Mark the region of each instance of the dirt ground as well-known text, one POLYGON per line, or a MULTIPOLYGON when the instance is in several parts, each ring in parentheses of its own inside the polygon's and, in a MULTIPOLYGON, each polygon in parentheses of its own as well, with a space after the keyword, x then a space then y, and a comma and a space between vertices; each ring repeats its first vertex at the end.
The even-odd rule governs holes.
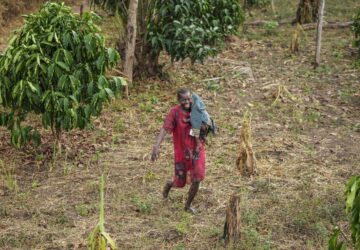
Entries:
MULTIPOLYGON (((251 28, 237 37, 231 37, 219 55, 206 61, 203 65, 191 65, 186 61, 164 66, 168 81, 158 79, 140 80, 132 87, 130 100, 119 99, 108 105, 100 118, 94 120, 94 126, 86 130, 67 133, 63 138, 64 149, 61 155, 53 155, 50 131, 43 131, 44 144, 38 149, 16 150, 9 145, 9 135, 5 129, 0 129, 0 249, 86 249, 86 239, 98 220, 99 191, 98 182, 101 172, 106 172, 105 218, 107 231, 116 241, 120 249, 224 249, 224 243, 221 239, 226 205, 231 194, 237 192, 241 194, 241 240, 233 249, 325 249, 331 232, 337 224, 349 236, 347 219, 344 210, 344 186, 348 178, 360 172, 360 95, 360 72, 352 65, 356 54, 351 44, 353 37, 350 29, 325 30, 323 36, 322 65, 314 71, 313 66, 315 31, 307 31, 300 45, 300 53, 290 54, 289 47, 294 27, 285 25, 270 31, 260 27, 251 28), (169 200, 163 200, 161 194, 163 185, 172 175, 173 167, 171 135, 163 142, 160 159, 154 163, 149 160, 152 146, 166 113, 176 103, 175 92, 180 87, 188 87, 202 96, 219 129, 218 135, 211 138, 206 148, 207 175, 194 202, 199 213, 191 216, 183 211, 188 189, 171 190, 169 200), (257 158, 258 176, 250 178, 240 177, 235 166, 239 144, 239 131, 245 110, 252 113, 253 146, 257 158)), ((0 46, 4 44, 3 39, 8 33, 4 31, 0 35, 0 46)), ((164 55, 162 61, 169 62, 164 55)))

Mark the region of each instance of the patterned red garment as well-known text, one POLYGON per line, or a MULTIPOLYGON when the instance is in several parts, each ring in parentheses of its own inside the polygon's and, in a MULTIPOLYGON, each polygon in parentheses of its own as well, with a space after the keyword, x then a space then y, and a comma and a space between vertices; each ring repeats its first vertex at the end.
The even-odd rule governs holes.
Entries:
POLYGON ((198 159, 193 159, 193 153, 195 149, 196 144, 195 139, 190 133, 191 128, 190 119, 190 112, 185 113, 181 109, 180 104, 176 106, 171 108, 165 120, 163 127, 166 131, 173 134, 174 153, 175 165, 175 174, 173 178, 173 182, 175 187, 184 187, 187 182, 187 178, 190 178, 190 182, 193 181, 202 181, 205 177, 205 155, 203 142, 201 142, 201 147, 199 157, 198 159))

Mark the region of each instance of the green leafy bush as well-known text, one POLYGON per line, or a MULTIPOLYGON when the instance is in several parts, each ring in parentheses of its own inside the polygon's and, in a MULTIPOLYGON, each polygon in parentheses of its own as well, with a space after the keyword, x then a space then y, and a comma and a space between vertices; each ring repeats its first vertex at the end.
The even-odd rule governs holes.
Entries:
POLYGON ((267 34, 271 34, 275 33, 276 29, 279 27, 279 23, 276 21, 268 21, 270 22, 266 22, 264 25, 264 29, 265 28, 267 34))
MULTIPOLYGON (((360 249, 360 176, 352 176, 346 184, 346 189, 345 193, 346 197, 346 213, 348 214, 350 226, 352 242, 355 249, 360 249)), ((341 250, 346 249, 344 243, 337 240, 340 232, 338 228, 334 233, 329 241, 329 250, 341 250)))
POLYGON ((355 245, 356 249, 360 249, 360 176, 354 176, 349 179, 349 180, 346 185, 346 211, 349 216, 350 220, 350 224, 351 234, 352 240, 355 245))
POLYGON ((355 35, 355 39, 354 44, 358 49, 358 57, 360 61, 360 9, 358 9, 356 14, 353 19, 354 22, 352 28, 355 35))
POLYGON ((94 14, 86 13, 81 17, 74 15, 69 7, 55 3, 45 3, 39 12, 25 17, 25 23, 23 27, 15 32, 14 36, 10 39, 8 47, 4 54, 0 56, 0 105, 4 107, 5 112, 0 112, 0 125, 8 127, 11 131, 11 140, 13 144, 19 147, 31 139, 36 144, 40 143, 39 133, 30 126, 22 127, 21 123, 25 121, 28 114, 32 112, 41 115, 43 128, 50 127, 57 139, 61 132, 77 128, 83 129, 90 121, 91 117, 99 115, 105 102, 109 101, 125 82, 122 78, 115 77, 110 80, 105 77, 106 70, 116 65, 119 59, 119 55, 114 49, 106 48, 104 38, 100 33, 96 23, 100 18, 94 14))
POLYGON ((237 0, 163 0, 161 1, 156 1, 154 7, 152 17, 148 24, 147 33, 147 40, 153 54, 159 54, 163 49, 171 56, 172 61, 182 60, 186 58, 190 58, 192 62, 202 61, 208 56, 216 54, 216 48, 223 40, 225 36, 236 33, 240 24, 244 21, 244 14, 237 0))

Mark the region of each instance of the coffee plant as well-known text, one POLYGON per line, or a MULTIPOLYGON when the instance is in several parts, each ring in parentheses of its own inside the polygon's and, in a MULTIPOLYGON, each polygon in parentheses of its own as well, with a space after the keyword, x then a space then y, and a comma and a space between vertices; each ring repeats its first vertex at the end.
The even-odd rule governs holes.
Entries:
MULTIPOLYGON (((160 52, 165 51, 171 56, 172 61, 182 60, 186 58, 190 58, 192 62, 198 61, 202 61, 208 56, 213 55, 217 52, 217 48, 223 41, 225 36, 236 33, 240 24, 244 21, 244 14, 237 0, 139 0, 138 17, 138 40, 145 43, 137 43, 138 48, 137 51, 142 51, 141 59, 150 58, 150 61, 157 61, 160 52)), ((128 0, 107 1, 109 0, 89 0, 93 5, 97 4, 107 11, 119 13, 121 17, 127 16, 127 10, 124 6, 128 4, 128 0)), ((158 64, 151 62, 147 67, 158 64)))
POLYGON ((54 135, 58 140, 62 131, 68 131, 75 128, 82 129, 91 122, 91 117, 99 115, 105 103, 114 98, 115 94, 125 83, 123 79, 115 77, 108 79, 105 75, 106 70, 116 65, 119 59, 118 53, 113 49, 106 47, 104 39, 96 23, 100 19, 96 14, 86 13, 81 17, 74 15, 69 7, 63 4, 51 3, 45 3, 38 13, 25 16, 25 25, 14 33, 4 54, 0 56, 0 105, 4 108, 0 109, 0 125, 5 126, 11 131, 11 143, 18 147, 31 140, 35 144, 40 144, 40 136, 36 129, 29 126, 22 126, 30 112, 41 116, 44 129, 50 127, 54 135))
POLYGON ((240 24, 244 21, 244 14, 237 0, 159 0, 155 2, 153 13, 148 23, 147 40, 151 49, 151 53, 156 54, 163 50, 168 53, 173 61, 182 60, 186 58, 190 58, 192 62, 200 61, 201 62, 207 57, 213 55, 217 52, 217 47, 223 40, 225 36, 236 33, 240 24))

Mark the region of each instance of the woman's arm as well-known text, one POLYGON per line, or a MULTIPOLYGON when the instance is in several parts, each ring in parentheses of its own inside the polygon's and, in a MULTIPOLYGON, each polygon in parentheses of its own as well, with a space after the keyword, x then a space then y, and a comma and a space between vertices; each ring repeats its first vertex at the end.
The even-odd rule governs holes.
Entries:
POLYGON ((197 160, 199 157, 201 146, 199 136, 195 136, 195 145, 194 156, 194 160, 197 160))
POLYGON ((166 130, 162 127, 160 130, 160 132, 156 139, 155 143, 153 147, 152 153, 151 160, 154 161, 159 158, 160 150, 160 146, 166 134, 166 130))

